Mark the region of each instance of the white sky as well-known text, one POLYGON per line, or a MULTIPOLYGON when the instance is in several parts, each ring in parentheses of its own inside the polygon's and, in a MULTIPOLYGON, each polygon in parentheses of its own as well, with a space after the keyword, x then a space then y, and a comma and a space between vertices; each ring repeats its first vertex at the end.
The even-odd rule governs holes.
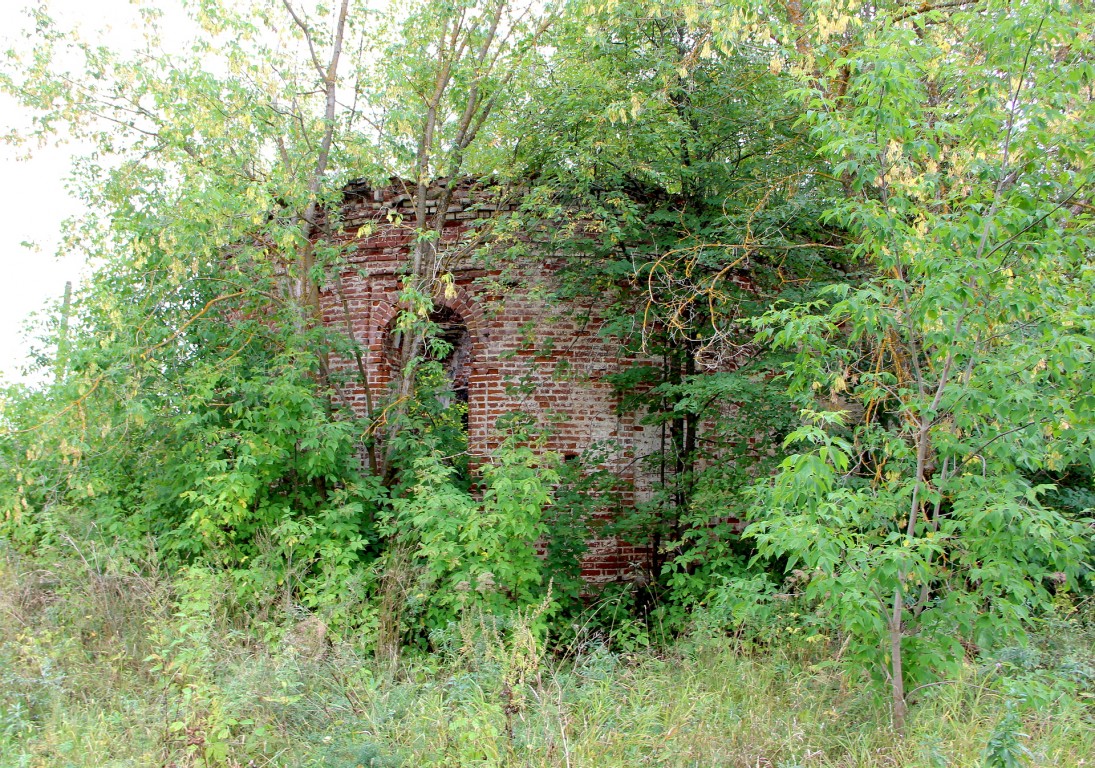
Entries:
MULTIPOLYGON (((49 148, 38 151, 32 160, 17 163, 10 148, 2 148, 0 156, 0 274, 4 275, 0 283, 0 376, 9 380, 16 378, 25 354, 22 326, 27 315, 42 306, 50 297, 61 297, 66 280, 77 281, 81 270, 80 260, 76 257, 54 258, 61 221, 79 210, 76 202, 66 195, 62 181, 71 157, 65 148, 49 148), (21 242, 34 242, 40 247, 34 251, 22 246, 21 242)), ((0 96, 0 113, 5 124, 13 107, 10 101, 0 96)))
MULTIPOLYGON (((77 284, 84 269, 79 256, 55 256, 64 219, 80 212, 79 203, 65 193, 65 180, 78 147, 67 145, 32 148, 30 159, 17 159, 29 150, 0 144, 0 379, 19 380, 28 345, 22 330, 28 314, 61 297, 67 280, 77 284), (27 241, 39 246, 32 250, 20 245, 27 241)), ((47 0, 48 13, 65 28, 78 27, 85 38, 100 40, 115 49, 132 49, 140 43, 135 4, 129 0, 47 0)), ((0 50, 6 49, 31 24, 23 8, 40 3, 36 0, 0 0, 0 50)), ((28 123, 29 115, 10 99, 0 93, 0 133, 28 123)))

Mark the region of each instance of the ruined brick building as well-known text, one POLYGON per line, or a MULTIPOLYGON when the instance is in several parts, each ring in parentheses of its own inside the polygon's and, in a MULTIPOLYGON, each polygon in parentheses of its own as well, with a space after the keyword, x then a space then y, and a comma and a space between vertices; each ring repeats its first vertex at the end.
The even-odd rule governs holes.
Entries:
MULTIPOLYGON (((642 457, 657 449, 658 432, 640 421, 641 415, 620 410, 617 396, 606 377, 622 369, 619 344, 599 335, 603 324, 595 296, 581 319, 561 312, 559 307, 533 298, 532 285, 548 285, 553 277, 550 254, 527 265, 520 286, 501 288, 494 274, 458 250, 478 220, 497 216, 498 204, 465 186, 455 191, 447 211, 439 251, 451 250, 445 269, 453 283, 434 297, 434 319, 453 351, 444 362, 456 397, 467 400, 469 453, 474 457, 488 457, 500 438, 494 427, 499 417, 518 409, 552 425, 547 448, 565 457, 577 457, 592 446, 611 446, 604 463, 641 494, 643 481, 638 472, 642 457)), ((324 290, 325 322, 340 328, 347 324, 366 352, 363 357, 373 392, 381 392, 392 379, 394 326, 402 276, 406 271, 413 232, 401 219, 413 220, 413 198, 401 182, 377 190, 361 183, 347 186, 341 216, 349 257, 338 278, 324 290)), ((624 579, 646 560, 644 548, 609 538, 590 540, 582 575, 591 583, 624 579)), ((344 394, 362 414, 367 401, 363 387, 350 383, 344 394)), ((345 359, 334 364, 347 369, 356 364, 345 359)))

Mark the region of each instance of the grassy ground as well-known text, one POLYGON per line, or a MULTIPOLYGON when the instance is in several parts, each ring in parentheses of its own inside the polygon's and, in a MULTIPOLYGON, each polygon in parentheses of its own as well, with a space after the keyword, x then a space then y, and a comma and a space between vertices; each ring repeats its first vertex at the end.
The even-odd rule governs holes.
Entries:
POLYGON ((785 766, 1095 766, 1095 655, 1091 625, 1074 616, 1057 623, 1039 645, 968 665, 961 678, 922 690, 916 698, 910 730, 902 740, 890 730, 888 711, 869 684, 844 674, 828 658, 835 650, 786 647, 747 651, 725 639, 694 636, 661 653, 615 655, 594 641, 559 658, 548 658, 522 622, 502 633, 470 620, 437 639, 438 653, 403 660, 396 669, 383 669, 351 639, 331 643, 318 623, 303 622, 287 633, 266 624, 238 627, 215 580, 198 575, 183 581, 114 572, 93 558, 55 559, 47 566, 0 553, 0 766, 324 766, 329 768, 363 766, 785 766))

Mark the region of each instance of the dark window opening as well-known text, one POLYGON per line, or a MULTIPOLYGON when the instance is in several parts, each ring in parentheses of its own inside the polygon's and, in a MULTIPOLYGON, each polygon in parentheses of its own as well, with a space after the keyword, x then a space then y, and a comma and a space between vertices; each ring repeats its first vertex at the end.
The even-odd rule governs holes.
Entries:
MULTIPOLYGON (((456 402, 467 404, 470 378, 471 356, 471 337, 467 327, 462 318, 454 311, 443 306, 431 313, 430 321, 435 326, 432 343, 427 346, 426 359, 440 363, 451 386, 452 396, 456 402)), ((464 425, 467 430, 467 413, 465 409, 464 425)), ((442 402, 446 406, 452 403, 442 402)))
MULTIPOLYGON (((451 308, 441 307, 430 313, 429 320, 432 326, 424 349, 420 350, 422 360, 440 364, 445 380, 445 391, 437 392, 437 403, 446 410, 456 404, 463 404, 460 420, 465 435, 469 427, 468 410, 472 344, 471 335, 462 317, 451 308)), ((394 328, 394 320, 385 337, 384 351, 388 364, 394 372, 399 367, 402 334, 394 328)))

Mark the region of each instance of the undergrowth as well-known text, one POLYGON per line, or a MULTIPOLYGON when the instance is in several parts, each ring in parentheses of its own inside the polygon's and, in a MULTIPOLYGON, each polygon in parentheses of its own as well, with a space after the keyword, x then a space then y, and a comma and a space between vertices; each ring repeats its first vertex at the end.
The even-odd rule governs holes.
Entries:
POLYGON ((835 662, 841 644, 798 641, 794 636, 758 643, 701 630, 658 652, 615 653, 595 636, 583 636, 565 648, 555 648, 541 636, 535 611, 502 619, 472 614, 432 636, 432 653, 404 657, 397 667, 377 663, 365 638, 329 638, 318 616, 259 622, 239 614, 227 583, 200 566, 170 578, 147 566, 141 572, 77 547, 37 561, 0 551, 0 767, 74 766, 322 766, 336 768, 407 766, 965 766, 1082 766, 1095 758, 1095 629, 1090 612, 1064 602, 1036 643, 967 662, 959 677, 914 691, 912 716, 904 739, 893 733, 886 704, 866 681, 850 677, 835 662))

